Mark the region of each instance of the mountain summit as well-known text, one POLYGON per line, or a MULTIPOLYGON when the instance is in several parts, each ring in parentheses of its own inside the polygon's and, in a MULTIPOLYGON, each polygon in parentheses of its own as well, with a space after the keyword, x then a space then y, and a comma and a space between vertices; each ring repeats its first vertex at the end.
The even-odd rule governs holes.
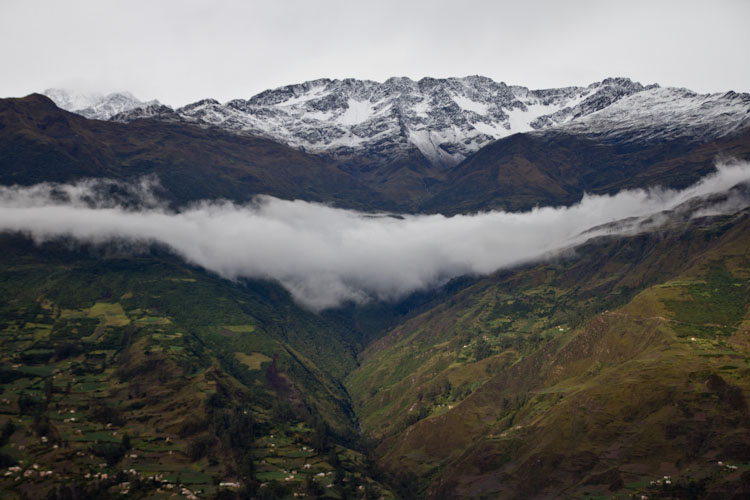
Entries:
POLYGON ((42 93, 54 101, 57 106, 68 111, 74 112, 90 119, 107 120, 118 114, 141 108, 160 104, 157 100, 145 102, 139 100, 129 92, 117 92, 108 94, 94 93, 81 93, 66 89, 50 88, 42 93))

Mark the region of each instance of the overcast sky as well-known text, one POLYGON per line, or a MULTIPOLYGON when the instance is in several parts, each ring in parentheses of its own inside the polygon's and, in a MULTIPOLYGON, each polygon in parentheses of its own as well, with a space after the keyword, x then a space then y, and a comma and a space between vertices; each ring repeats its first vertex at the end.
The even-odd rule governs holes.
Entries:
POLYGON ((175 106, 210 96, 217 99, 247 98, 265 89, 322 77, 384 80, 391 76, 444 77, 478 74, 509 83, 541 88, 588 84, 609 76, 627 76, 642 82, 685 87, 701 92, 750 91, 750 65, 748 61, 750 6, 749 0, 646 0, 560 0, 476 1, 339 0, 202 1, 190 0, 64 1, 0 0, 0 97, 21 96, 53 86, 88 91, 129 90, 143 100, 155 98, 175 106))

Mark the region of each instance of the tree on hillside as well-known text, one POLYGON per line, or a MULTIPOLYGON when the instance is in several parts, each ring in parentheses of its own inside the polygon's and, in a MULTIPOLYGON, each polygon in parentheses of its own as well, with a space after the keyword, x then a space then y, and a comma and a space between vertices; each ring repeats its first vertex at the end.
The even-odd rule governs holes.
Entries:
POLYGON ((478 340, 474 350, 474 356, 477 361, 483 360, 491 355, 491 347, 487 341, 481 336, 478 340))

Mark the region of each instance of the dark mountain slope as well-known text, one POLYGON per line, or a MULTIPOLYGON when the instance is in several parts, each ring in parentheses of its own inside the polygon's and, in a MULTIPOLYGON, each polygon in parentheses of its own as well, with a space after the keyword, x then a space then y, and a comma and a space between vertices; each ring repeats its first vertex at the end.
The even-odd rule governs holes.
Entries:
POLYGON ((155 173, 176 202, 182 203, 198 199, 223 197, 244 202, 256 193, 268 194, 283 198, 337 203, 343 206, 366 208, 387 206, 381 197, 332 163, 266 139, 233 134, 186 124, 141 120, 128 124, 90 120, 59 109, 46 97, 35 94, 25 98, 0 100, 0 181, 4 185, 17 183, 26 185, 45 181, 66 182, 86 177, 107 177, 117 179, 130 179, 155 173))
POLYGON ((750 159, 750 128, 740 133, 706 143, 680 139, 657 142, 619 143, 581 135, 558 132, 519 134, 495 142, 485 147, 447 173, 445 183, 435 187, 436 194, 422 205, 422 210, 449 213, 481 211, 494 209, 523 210, 538 205, 569 205, 580 200, 584 192, 600 194, 613 193, 623 189, 640 188, 659 185, 677 188, 685 187, 713 170, 717 160, 727 158, 750 159))

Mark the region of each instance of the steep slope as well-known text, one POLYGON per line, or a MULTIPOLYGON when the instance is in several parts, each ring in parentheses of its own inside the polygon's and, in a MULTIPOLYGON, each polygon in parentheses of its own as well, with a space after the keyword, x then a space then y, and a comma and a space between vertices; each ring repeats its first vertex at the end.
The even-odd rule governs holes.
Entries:
POLYGON ((695 220, 658 234, 594 241, 577 250, 575 256, 498 275, 475 284, 439 306, 403 324, 362 353, 361 366, 346 379, 365 431, 373 437, 379 462, 401 480, 406 492, 422 492, 431 498, 579 498, 616 493, 695 499, 708 491, 725 498, 748 493, 739 476, 749 466, 748 426, 750 287, 750 215, 744 213, 731 217, 695 220))
POLYGON ((22 99, 4 99, 0 104, 0 184, 30 184, 47 181, 63 182, 86 177, 107 177, 115 179, 131 179, 146 175, 156 175, 175 202, 183 203, 198 199, 222 197, 238 201, 248 201, 254 194, 263 193, 284 198, 334 202, 351 207, 382 207, 386 205, 380 196, 332 163, 266 139, 198 128, 192 125, 147 121, 126 124, 89 120, 59 109, 47 97, 32 95, 22 99))

